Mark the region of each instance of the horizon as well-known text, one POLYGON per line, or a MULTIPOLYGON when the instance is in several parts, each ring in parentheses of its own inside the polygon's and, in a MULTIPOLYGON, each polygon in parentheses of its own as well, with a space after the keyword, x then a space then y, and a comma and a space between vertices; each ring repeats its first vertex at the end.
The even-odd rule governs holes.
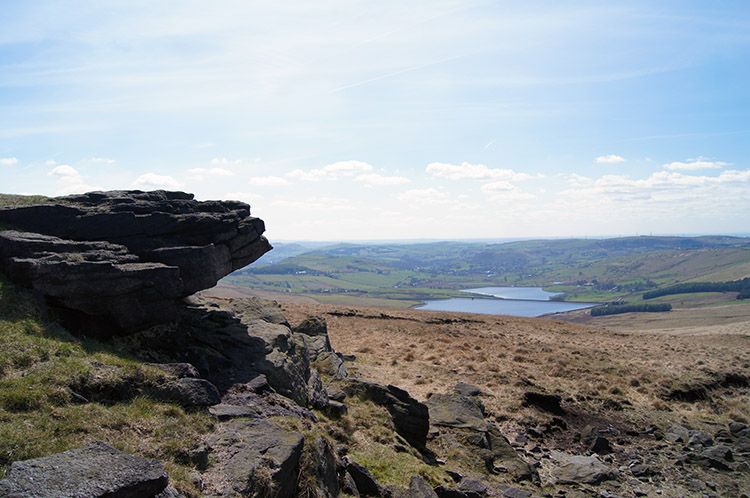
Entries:
POLYGON ((207 6, 203 2, 81 3, 79 9, 46 0, 4 5, 0 31, 0 191, 17 194, 63 195, 94 190, 163 189, 193 192, 197 199, 242 200, 252 205, 251 214, 265 220, 270 240, 537 239, 596 233, 745 233, 750 225, 750 67, 750 4, 738 0, 709 5, 699 1, 629 2, 627 6, 580 0, 564 4, 543 0, 524 3, 445 0, 437 2, 289 2, 262 6, 229 1, 207 6))
POLYGON ((590 235, 551 237, 533 237, 529 238, 523 237, 495 238, 439 239, 429 238, 395 239, 345 239, 319 240, 297 239, 284 239, 268 240, 273 244, 312 244, 321 246, 325 245, 346 244, 376 245, 381 244, 406 245, 430 243, 456 242, 473 243, 504 243, 524 241, 559 240, 596 240, 645 237, 665 237, 686 238, 717 237, 750 238, 750 232, 742 232, 738 233, 705 233, 683 234, 635 234, 613 235, 590 235))

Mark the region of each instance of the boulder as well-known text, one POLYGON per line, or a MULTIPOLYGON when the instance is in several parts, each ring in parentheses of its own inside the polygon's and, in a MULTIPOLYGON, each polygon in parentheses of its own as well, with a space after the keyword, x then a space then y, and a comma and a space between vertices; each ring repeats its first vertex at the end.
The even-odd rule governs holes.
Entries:
POLYGON ((221 401, 221 397, 216 387, 210 382, 204 379, 190 378, 180 378, 173 381, 170 381, 156 389, 154 394, 160 399, 174 402, 184 406, 208 406, 217 404, 221 401))
POLYGON ((168 477, 161 464, 155 460, 147 459, 122 452, 100 441, 95 441, 82 447, 45 457, 13 463, 7 473, 6 478, 0 481, 0 496, 18 498, 150 498, 162 492, 167 487, 168 477))
POLYGON ((413 475, 410 480, 410 485, 408 489, 404 490, 399 490, 394 496, 394 498, 438 498, 438 496, 434 490, 427 483, 420 475, 413 475))
POLYGON ((358 396, 385 407, 388 411, 394 424, 397 433, 413 446, 418 449, 424 449, 429 428, 429 412, 427 406, 413 398, 405 391, 393 385, 385 386, 372 382, 360 380, 352 380, 343 387, 344 392, 349 396, 358 396))
POLYGON ((613 472, 605 465, 595 457, 570 455, 552 450, 551 457, 558 464, 550 470, 550 474, 558 483, 565 484, 586 484, 595 485, 607 480, 615 479, 613 472))
POLYGON ((354 483, 358 496, 379 497, 383 495, 383 489, 379 483, 377 482, 368 469, 354 461, 349 461, 346 466, 346 473, 354 483))
POLYGON ((111 191, 56 198, 49 204, 0 208, 0 222, 20 231, 0 232, 0 268, 13 281, 36 290, 47 299, 50 305, 74 312, 70 322, 96 317, 115 324, 116 328, 99 326, 101 333, 129 332, 174 319, 176 300, 215 285, 220 278, 256 260, 272 247, 262 235, 265 229, 263 221, 250 216, 249 205, 234 201, 196 201, 191 194, 176 192, 111 191))
POLYGON ((206 441, 213 454, 215 464, 204 473, 204 494, 237 498, 250 495, 271 496, 286 498, 293 496, 296 491, 300 458, 302 453, 304 438, 300 433, 286 431, 264 420, 257 419, 249 421, 233 420, 222 424, 206 441))
POLYGON ((425 402, 429 410, 430 423, 433 425, 474 429, 475 430, 484 432, 488 430, 488 426, 484 419, 484 416, 481 405, 469 397, 458 394, 447 393, 449 394, 432 394, 425 402))

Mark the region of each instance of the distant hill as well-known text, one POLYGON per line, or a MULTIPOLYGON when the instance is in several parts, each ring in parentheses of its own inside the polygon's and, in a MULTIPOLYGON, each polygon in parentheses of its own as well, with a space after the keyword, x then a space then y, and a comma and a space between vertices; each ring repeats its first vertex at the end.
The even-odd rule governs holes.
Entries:
MULTIPOLYGON (((642 236, 607 239, 559 239, 488 243, 446 242, 403 244, 339 244, 311 249, 292 244, 280 246, 274 263, 259 262, 228 277, 230 283, 263 289, 304 294, 345 294, 348 301, 352 296, 401 301, 400 305, 412 305, 421 300, 454 296, 459 289, 492 285, 541 286, 565 293, 565 300, 611 301, 663 286, 692 281, 725 281, 750 276, 750 238, 721 236, 685 237, 642 236)), ((339 299, 328 295, 328 301, 339 299)))

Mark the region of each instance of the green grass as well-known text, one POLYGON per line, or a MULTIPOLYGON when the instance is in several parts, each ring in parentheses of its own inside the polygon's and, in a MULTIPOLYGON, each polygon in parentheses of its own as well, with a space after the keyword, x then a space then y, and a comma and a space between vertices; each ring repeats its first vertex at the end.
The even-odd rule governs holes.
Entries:
POLYGON ((199 444, 201 436, 212 429, 214 419, 203 410, 191 410, 148 398, 148 387, 164 379, 163 372, 142 364, 102 343, 79 340, 55 323, 44 321, 29 293, 6 282, 0 274, 0 430, 0 478, 13 461, 34 458, 77 447, 94 440, 102 440, 123 451, 160 460, 168 471, 174 484, 187 496, 198 496, 198 491, 187 477, 191 468, 190 450, 199 444), (90 389, 84 394, 91 398, 89 403, 77 404, 70 390, 90 389))
POLYGON ((54 201, 50 198, 45 196, 35 195, 21 195, 1 194, 0 192, 0 207, 21 206, 49 203, 54 201))

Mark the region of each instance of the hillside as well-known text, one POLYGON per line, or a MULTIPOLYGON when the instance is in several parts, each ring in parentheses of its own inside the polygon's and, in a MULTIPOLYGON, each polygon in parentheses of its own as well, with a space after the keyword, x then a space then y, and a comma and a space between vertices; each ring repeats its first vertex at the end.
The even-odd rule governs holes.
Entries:
POLYGON ((361 245, 344 244, 318 249, 268 265, 254 265, 234 273, 222 281, 229 284, 311 297, 320 302, 411 307, 426 299, 438 299, 461 296, 455 291, 466 288, 496 286, 537 286, 564 294, 563 299, 568 301, 601 302, 620 300, 638 300, 645 291, 680 282, 733 280, 750 275, 750 239, 729 237, 633 237, 616 239, 586 240, 543 240, 490 244, 452 242, 399 245, 361 245))

